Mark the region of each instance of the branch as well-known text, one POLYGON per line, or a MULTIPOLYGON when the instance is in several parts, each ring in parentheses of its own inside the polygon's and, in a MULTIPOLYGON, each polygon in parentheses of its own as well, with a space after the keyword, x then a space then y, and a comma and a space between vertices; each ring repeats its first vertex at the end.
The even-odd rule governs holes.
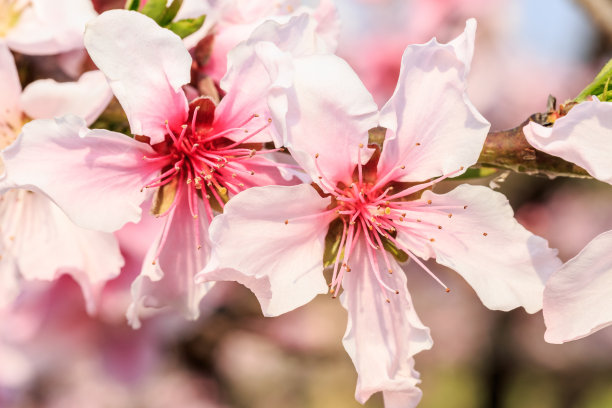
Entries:
POLYGON ((537 150, 528 143, 522 131, 523 127, 531 121, 544 125, 550 123, 547 119, 548 115, 539 113, 533 115, 516 128, 489 133, 478 161, 482 166, 508 169, 520 173, 531 175, 543 175, 552 179, 559 176, 582 178, 592 178, 583 168, 559 158, 537 150))

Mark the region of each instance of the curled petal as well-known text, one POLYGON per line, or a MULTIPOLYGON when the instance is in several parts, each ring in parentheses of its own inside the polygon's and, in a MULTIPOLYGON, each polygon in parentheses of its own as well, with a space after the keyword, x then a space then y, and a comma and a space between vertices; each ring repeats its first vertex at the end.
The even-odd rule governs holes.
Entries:
POLYGON ((550 343, 562 343, 582 338, 612 324, 612 301, 610 294, 612 287, 612 258, 610 254, 612 247, 612 231, 608 231, 601 234, 594 239, 575 257, 569 261, 559 270, 553 274, 547 282, 544 292, 544 317, 547 329, 545 336, 545 340, 550 343))
POLYGON ((335 215, 325 211, 330 201, 322 198, 310 185, 304 184, 296 186, 272 186, 251 188, 233 197, 225 207, 224 213, 213 220, 210 230, 210 237, 213 244, 212 260, 197 277, 198 281, 234 280, 250 288, 257 297, 266 316, 274 316, 287 312, 305 304, 318 294, 327 292, 328 288, 322 273, 325 238, 329 223, 335 215))
POLYGON ((170 31, 160 27, 152 19, 137 12, 121 10, 112 10, 104 13, 88 24, 85 34, 85 45, 92 59, 108 79, 112 90, 126 112, 133 134, 150 136, 152 144, 162 142, 166 133, 165 124, 166 120, 174 130, 184 124, 187 117, 188 107, 186 97, 181 87, 190 81, 191 58, 179 37, 170 31))
POLYGON ((408 217, 415 216, 432 225, 424 234, 433 239, 431 246, 435 254, 437 262, 457 271, 474 289, 484 304, 491 309, 506 311, 521 306, 529 313, 534 313, 541 309, 544 283, 551 273, 560 267, 561 261, 556 257, 557 251, 549 248, 546 240, 530 233, 514 219, 512 210, 506 198, 501 194, 482 186, 461 185, 448 193, 440 195, 427 191, 421 196, 424 202, 432 201, 427 207, 428 211, 421 211, 415 214, 409 213, 408 217), (436 207, 442 207, 441 211, 436 211, 436 207), (448 217, 448 212, 452 212, 452 217, 448 217))
MULTIPOLYGON (((291 18, 285 25, 273 20, 267 21, 256 28, 247 41, 241 43, 231 50, 228 56, 227 73, 221 81, 221 86, 227 93, 219 105, 215 121, 215 128, 228 128, 235 127, 255 112, 266 120, 269 116, 268 104, 271 92, 276 88, 289 86, 292 73, 291 62, 291 55, 310 55, 320 52, 324 47, 315 32, 316 22, 306 14, 291 18)), ((250 141, 259 142, 274 141, 277 146, 285 144, 274 130, 278 127, 274 125, 250 141)), ((252 125, 261 127, 260 121, 253 121, 252 125)))
MULTIPOLYGON (((421 392, 417 387, 420 375, 414 369, 413 355, 432 347, 433 342, 429 334, 429 329, 422 324, 413 307, 411 298, 406 286, 407 281, 404 272, 395 261, 391 260, 393 275, 383 270, 381 278, 386 284, 400 293, 392 293, 381 289, 366 253, 370 248, 360 241, 351 257, 351 272, 344 275, 343 284, 342 305, 348 310, 348 326, 343 341, 344 346, 351 358, 359 375, 356 392, 356 400, 364 404, 374 392, 382 391, 386 408, 416 407, 421 397, 421 392)), ((377 261, 379 265, 384 265, 383 257, 376 253, 377 261)))
POLYGON ((474 107, 467 96, 465 77, 471 61, 475 31, 475 20, 468 20, 464 33, 448 44, 440 44, 434 39, 425 44, 410 46, 404 51, 398 84, 391 98, 382 109, 380 125, 388 129, 378 169, 380 174, 385 174, 397 167, 405 166, 405 170, 394 179, 404 182, 424 180, 468 167, 477 161, 490 125, 474 107))
POLYGON ((610 142, 610 135, 612 131, 612 103, 595 100, 581 103, 571 109, 567 115, 556 120, 552 127, 544 127, 538 124, 531 122, 523 128, 526 139, 534 147, 549 154, 557 156, 581 166, 593 176, 599 180, 612 184, 612 166, 609 161, 612 156, 612 148, 610 142))
POLYGON ((21 98, 24 112, 31 118, 38 119, 49 119, 70 114, 82 117, 88 126, 102 113, 110 101, 113 95, 104 75, 101 71, 91 71, 83 74, 77 82, 67 82, 59 83, 51 79, 38 80, 31 83, 25 88, 21 98))
POLYGON ((103 130, 89 130, 82 119, 74 116, 67 116, 53 120, 35 120, 25 125, 19 138, 2 153, 6 171, 2 184, 2 188, 21 188, 44 193, 62 209, 74 223, 82 227, 107 232, 115 231, 128 222, 138 222, 141 214, 140 205, 147 196, 141 190, 153 174, 158 171, 158 167, 143 160, 143 156, 153 152, 149 145, 141 143, 122 134, 103 130))
POLYGON ((183 194, 177 206, 171 222, 168 226, 167 236, 157 260, 154 259, 159 247, 163 232, 161 231, 146 255, 140 275, 136 278, 131 287, 132 301, 127 313, 127 317, 131 326, 136 329, 141 326, 140 318, 152 309, 170 308, 179 312, 187 319, 196 320, 200 314, 200 303, 204 297, 213 286, 214 282, 198 283, 194 282, 194 276, 203 269, 207 262, 210 254, 210 243, 208 239, 208 223, 203 204, 198 200, 200 216, 195 221, 191 214, 187 200, 187 195, 183 194), (201 248, 198 248, 198 238, 195 230, 196 226, 199 230, 199 236, 201 248))

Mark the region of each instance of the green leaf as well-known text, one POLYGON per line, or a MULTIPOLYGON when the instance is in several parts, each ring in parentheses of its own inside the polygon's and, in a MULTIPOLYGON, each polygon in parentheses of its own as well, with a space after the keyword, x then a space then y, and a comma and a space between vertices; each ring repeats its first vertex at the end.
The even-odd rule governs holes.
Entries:
POLYGON ((140 0, 126 0, 125 7, 123 7, 127 10, 136 11, 138 11, 139 6, 140 4, 140 0))
POLYGON ((387 252, 391 253, 392 256, 399 262, 406 262, 409 258, 407 254, 403 251, 396 247, 394 243, 383 236, 381 236, 383 247, 387 252))
POLYGON ((488 177, 496 173, 499 169, 487 167, 480 167, 478 168, 469 168, 466 172, 459 176, 450 179, 453 180, 457 180, 470 179, 475 178, 488 177))
POLYGON ((180 36, 178 37, 184 38, 200 29, 202 26, 206 17, 205 15, 199 16, 201 17, 190 19, 185 19, 173 22, 167 25, 166 28, 167 28, 180 36))
POLYGON ((141 12, 154 20, 161 25, 161 22, 166 12, 166 0, 148 0, 142 9, 141 12))
POLYGON ((576 102, 583 102, 589 96, 593 95, 598 97, 602 101, 612 101, 612 92, 608 92, 608 88, 612 75, 612 60, 610 60, 602 69, 595 78, 574 100, 576 102))
POLYGON ((169 7, 166 9, 164 14, 162 18, 159 23, 160 25, 164 27, 171 23, 172 21, 176 16, 183 2, 183 0, 173 0, 169 7))

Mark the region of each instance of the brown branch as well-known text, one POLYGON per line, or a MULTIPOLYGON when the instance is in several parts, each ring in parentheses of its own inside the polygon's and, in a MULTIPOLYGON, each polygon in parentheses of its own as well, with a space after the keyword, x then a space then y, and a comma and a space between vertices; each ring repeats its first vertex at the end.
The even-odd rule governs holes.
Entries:
POLYGON ((517 127, 509 130, 499 131, 489 133, 478 161, 481 165, 511 170, 520 173, 531 175, 542 175, 552 178, 560 176, 569 177, 592 178, 583 168, 559 158, 537 150, 530 145, 525 138, 522 129, 530 120, 543 125, 547 123, 547 114, 534 114, 527 120, 517 127))

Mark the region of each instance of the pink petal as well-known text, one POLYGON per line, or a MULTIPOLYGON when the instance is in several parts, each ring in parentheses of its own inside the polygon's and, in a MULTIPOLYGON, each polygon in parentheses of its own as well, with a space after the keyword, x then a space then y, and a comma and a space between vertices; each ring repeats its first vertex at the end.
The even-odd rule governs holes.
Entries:
POLYGON ((190 81, 191 58, 180 38, 169 30, 161 28, 151 19, 137 12, 121 10, 112 10, 104 13, 88 24, 85 34, 85 45, 92 59, 108 78, 111 88, 126 112, 133 134, 150 136, 152 144, 162 142, 166 133, 165 123, 166 119, 172 128, 176 128, 184 123, 187 117, 188 105, 182 86, 190 81))
POLYGON ((68 114, 72 114, 84 118, 88 127, 102 113, 110 101, 113 95, 104 75, 101 71, 91 71, 83 74, 77 82, 67 82, 59 83, 51 79, 39 80, 31 83, 25 88, 21 98, 24 112, 31 118, 40 119, 50 119, 68 114))
POLYGON ((2 85, 2 96, 0 99, 0 147, 2 148, 9 144, 17 135, 22 124, 20 99, 21 91, 21 86, 13 57, 6 44, 0 41, 0 82, 2 85))
POLYGON ((561 263, 556 255, 557 251, 549 248, 547 241, 530 233, 514 219, 512 209, 503 195, 485 187, 463 184, 446 194, 439 195, 427 190, 422 197, 422 201, 432 200, 427 208, 433 210, 410 213, 409 217, 414 216, 434 225, 425 233, 434 240, 431 245, 436 255, 436 261, 458 272, 474 289, 484 304, 491 309, 506 311, 521 306, 529 313, 534 313, 541 309, 544 284, 549 275, 560 267, 561 263), (435 207, 448 207, 436 212, 435 207))
MULTIPOLYGON (((140 318, 151 309, 156 309, 168 307, 179 312, 188 319, 195 320, 199 317, 200 311, 199 305, 203 298, 213 286, 213 282, 199 283, 194 282, 194 276, 203 269, 208 260, 210 252, 210 245, 207 235, 208 224, 206 216, 199 216, 196 222, 190 212, 186 196, 184 194, 177 207, 168 231, 167 238, 157 261, 153 265, 153 260, 157 252, 162 234, 162 230, 146 255, 140 275, 136 278, 131 287, 132 301, 127 313, 128 320, 131 326, 136 329, 141 325, 140 318), (198 249, 194 226, 198 227, 202 248, 198 249)), ((205 214, 205 209, 199 199, 199 214, 205 214)))
POLYGON ((81 285, 85 298, 88 312, 94 313, 97 303, 96 297, 104 283, 118 275, 124 263, 117 243, 112 234, 102 233, 81 228, 72 223, 59 208, 43 195, 23 190, 11 190, 3 195, 0 205, 0 222, 2 233, 2 238, 6 243, 6 250, 13 254, 20 273, 27 281, 36 279, 50 281, 67 272, 81 285))
POLYGON ((19 19, 17 25, 8 32, 6 39, 9 47, 21 53, 32 55, 47 55, 56 54, 73 50, 83 48, 83 33, 87 22, 97 15, 90 0, 57 0, 53 1, 43 0, 30 0, 31 6, 26 8, 19 19))
POLYGON ((547 282, 544 292, 544 317, 547 329, 545 336, 545 340, 550 343, 562 343, 582 338, 612 324, 612 301, 610 294, 612 287, 612 257, 610 256, 612 247, 612 231, 607 231, 594 238, 578 255, 569 261, 559 270, 553 274, 547 282))
POLYGON ((20 188, 43 192, 65 211, 69 218, 79 226, 112 233, 128 222, 138 222, 141 214, 140 205, 147 195, 140 190, 158 169, 143 160, 143 155, 152 153, 150 146, 118 133, 101 130, 89 130, 82 119, 74 116, 67 116, 53 120, 35 120, 25 125, 19 138, 2 153, 7 175, 3 181, 3 188, 20 188))
MULTIPOLYGON (((273 118, 285 133, 286 144, 297 162, 317 181, 320 174, 326 177, 335 184, 341 181, 350 184, 355 166, 358 162, 360 144, 367 145, 368 139, 368 130, 377 126, 378 113, 376 105, 371 96, 349 65, 343 60, 333 55, 315 55, 296 59, 293 65, 293 81, 290 87, 278 90, 275 105, 271 106, 273 118), (321 172, 316 169, 315 154, 319 154, 318 162, 321 172)), ((370 156, 366 151, 362 151, 362 163, 370 156)))
MULTIPOLYGON (((275 21, 268 21, 258 27, 247 40, 233 48, 228 55, 227 73, 221 81, 221 86, 227 93, 217 108, 214 127, 220 129, 237 127, 253 114, 258 114, 261 118, 253 121, 248 128, 253 130, 266 124, 269 117, 268 100, 275 87, 286 87, 289 77, 291 55, 308 55, 317 52, 317 46, 320 41, 315 33, 316 22, 305 14, 290 20, 287 24, 281 24, 275 21)), ((248 141, 255 142, 264 142, 274 140, 278 147, 284 143, 274 131, 273 126, 248 141)), ((216 47, 218 38, 214 40, 216 47)))
POLYGON ((465 77, 471 61, 475 31, 475 20, 468 20, 464 33, 448 44, 440 44, 434 39, 426 44, 409 46, 404 52, 398 84, 391 98, 381 111, 380 125, 388 129, 379 166, 379 173, 385 174, 400 166, 407 166, 396 180, 405 182, 424 180, 468 167, 477 161, 490 125, 474 107, 467 96, 465 77))
MULTIPOLYGON (((316 10, 306 6, 300 6, 289 14, 285 13, 291 9, 267 2, 248 2, 248 4, 235 4, 228 7, 229 3, 225 3, 218 22, 215 27, 214 46, 209 60, 205 68, 207 73, 214 79, 219 80, 229 71, 232 64, 231 59, 231 50, 240 47, 239 43, 250 38, 259 37, 257 30, 261 32, 262 27, 287 23, 293 17, 305 18, 312 20, 312 32, 317 34, 319 47, 325 48, 327 53, 333 53, 337 47, 340 24, 336 9, 331 0, 321 0, 316 10)), ((275 43, 279 43, 268 36, 267 40, 275 43)), ((291 47, 293 54, 300 47, 291 47)))
POLYGON ((330 201, 322 198, 309 184, 288 187, 280 186, 257 187, 246 190, 232 198, 225 207, 224 213, 213 220, 210 230, 213 252, 210 263, 197 277, 198 281, 234 280, 248 287, 257 296, 265 316, 275 316, 292 310, 308 302, 319 293, 326 293, 328 288, 322 273, 322 264, 325 238, 329 223, 335 214, 324 213, 330 201))
MULTIPOLYGON (((433 342, 429 334, 429 329, 424 326, 416 314, 407 287, 407 281, 404 272, 395 261, 391 259, 391 264, 394 274, 389 274, 384 267, 382 280, 393 289, 398 290, 399 294, 391 293, 381 290, 366 253, 366 244, 360 241, 351 257, 352 271, 344 275, 343 284, 342 304, 348 311, 348 326, 343 341, 344 346, 351 358, 359 375, 356 392, 356 400, 364 404, 374 392, 383 391, 386 408, 415 407, 421 398, 421 392, 416 386, 419 382, 419 374, 414 369, 413 355, 432 347, 433 342), (386 298, 390 298, 390 303, 386 303, 386 298)), ((376 255, 379 265, 384 265, 384 261, 378 250, 376 255)))
POLYGON ((581 166, 593 176, 599 180, 612 184, 612 167, 610 160, 612 156, 612 150, 610 142, 610 134, 612 130, 612 103, 595 100, 581 103, 573 108, 567 115, 556 120, 552 127, 544 127, 538 124, 531 122, 523 128, 526 139, 532 146, 549 154, 557 156, 581 166))

